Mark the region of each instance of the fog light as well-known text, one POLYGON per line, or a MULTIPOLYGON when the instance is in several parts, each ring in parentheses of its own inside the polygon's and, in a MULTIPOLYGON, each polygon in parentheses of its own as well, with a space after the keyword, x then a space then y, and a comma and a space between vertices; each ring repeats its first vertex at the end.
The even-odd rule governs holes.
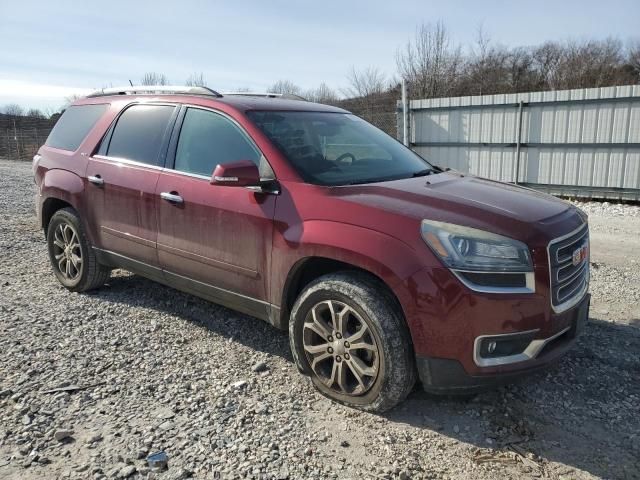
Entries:
POLYGON ((511 334, 492 336, 488 336, 481 338, 477 352, 480 358, 493 358, 521 354, 535 337, 537 331, 531 331, 527 332, 522 332, 511 334))

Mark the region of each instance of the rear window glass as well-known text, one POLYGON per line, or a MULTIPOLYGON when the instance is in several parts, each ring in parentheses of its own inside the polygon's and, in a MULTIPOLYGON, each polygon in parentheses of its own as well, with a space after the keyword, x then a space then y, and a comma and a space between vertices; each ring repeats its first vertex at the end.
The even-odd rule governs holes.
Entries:
POLYGON ((158 165, 161 144, 170 119, 175 107, 162 105, 133 105, 123 112, 117 121, 106 150, 108 156, 132 160, 153 165, 158 165))
POLYGON ((77 149, 98 120, 108 108, 109 104, 96 104, 94 105, 84 105, 72 106, 66 109, 55 125, 45 143, 48 146, 61 149, 73 151, 77 149))

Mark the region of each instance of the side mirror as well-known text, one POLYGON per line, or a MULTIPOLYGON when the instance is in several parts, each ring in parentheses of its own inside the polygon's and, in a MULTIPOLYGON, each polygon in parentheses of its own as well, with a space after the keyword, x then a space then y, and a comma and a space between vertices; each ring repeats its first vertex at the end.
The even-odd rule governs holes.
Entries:
POLYGON ((217 165, 213 173, 210 183, 214 185, 234 186, 243 187, 260 185, 260 176, 258 168, 254 163, 248 160, 243 160, 222 165, 217 165))

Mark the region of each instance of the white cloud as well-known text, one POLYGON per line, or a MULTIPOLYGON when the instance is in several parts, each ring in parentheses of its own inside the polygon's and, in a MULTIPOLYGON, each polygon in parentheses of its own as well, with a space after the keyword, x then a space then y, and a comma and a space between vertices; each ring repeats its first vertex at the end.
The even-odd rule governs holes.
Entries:
POLYGON ((56 85, 32 83, 19 80, 12 80, 0 79, 0 95, 4 98, 9 98, 16 97, 16 99, 23 97, 38 98, 60 98, 62 101, 66 97, 74 95, 86 95, 92 92, 94 89, 83 87, 69 87, 56 85))

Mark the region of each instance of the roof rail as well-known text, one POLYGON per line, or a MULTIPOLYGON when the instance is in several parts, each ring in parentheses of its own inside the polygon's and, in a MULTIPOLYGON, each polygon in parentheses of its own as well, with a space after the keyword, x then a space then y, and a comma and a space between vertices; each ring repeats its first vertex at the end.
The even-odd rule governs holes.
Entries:
POLYGON ((306 98, 299 95, 288 93, 284 94, 280 93, 262 92, 240 91, 235 92, 222 92, 222 95, 236 96, 251 96, 258 97, 277 98, 298 100, 307 101, 306 98))
POLYGON ((144 85, 140 86, 132 86, 109 88, 104 88, 87 95, 88 98, 116 95, 156 94, 180 94, 201 95, 219 97, 223 96, 219 93, 211 88, 200 86, 169 86, 157 85, 149 86, 144 85))

